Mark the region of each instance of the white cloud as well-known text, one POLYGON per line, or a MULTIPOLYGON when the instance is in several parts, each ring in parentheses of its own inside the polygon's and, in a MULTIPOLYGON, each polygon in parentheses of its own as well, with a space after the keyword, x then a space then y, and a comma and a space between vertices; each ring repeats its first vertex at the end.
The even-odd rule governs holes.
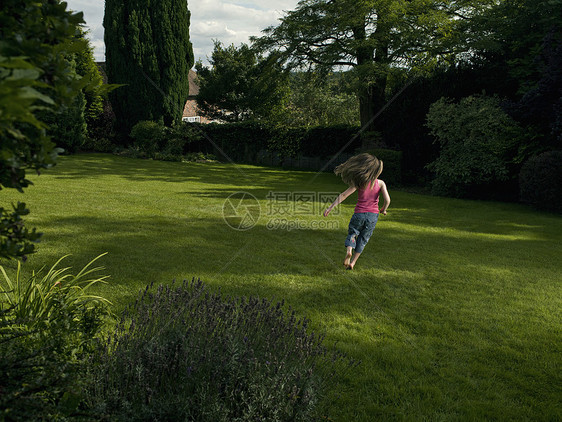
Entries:
POLYGON ((237 33, 234 31, 229 29, 223 22, 213 21, 208 21, 204 22, 197 22, 190 27, 190 33, 191 37, 195 36, 200 37, 209 37, 216 38, 231 37, 236 36, 237 33))
MULTIPOLYGON (((190 37, 193 46, 195 58, 206 62, 207 57, 211 56, 214 39, 221 41, 225 45, 245 43, 249 43, 249 36, 259 36, 262 30, 269 26, 277 24, 284 11, 293 10, 299 0, 193 0, 188 2, 188 7, 191 12, 190 37)), ((77 11, 83 11, 87 27, 90 31, 89 38, 92 42, 95 57, 97 61, 104 61, 105 49, 103 38, 103 30, 104 0, 66 0, 70 9, 77 11)))

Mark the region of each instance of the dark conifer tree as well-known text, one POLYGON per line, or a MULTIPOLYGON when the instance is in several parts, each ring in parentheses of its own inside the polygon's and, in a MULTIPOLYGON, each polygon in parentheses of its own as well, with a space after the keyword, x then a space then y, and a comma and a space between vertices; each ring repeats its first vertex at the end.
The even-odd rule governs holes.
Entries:
POLYGON ((118 131, 125 135, 129 134, 131 129, 138 121, 145 120, 161 121, 167 125, 180 120, 189 89, 188 78, 189 71, 194 63, 192 47, 189 37, 190 14, 185 0, 106 0, 104 21, 106 52, 106 68, 109 83, 126 85, 111 92, 110 98, 116 117, 118 131))

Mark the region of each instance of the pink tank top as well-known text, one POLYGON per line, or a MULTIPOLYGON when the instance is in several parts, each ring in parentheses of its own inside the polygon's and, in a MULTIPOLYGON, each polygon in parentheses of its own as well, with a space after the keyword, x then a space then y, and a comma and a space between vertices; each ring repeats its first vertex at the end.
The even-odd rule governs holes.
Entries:
POLYGON ((379 185, 378 180, 375 180, 374 186, 371 190, 371 185, 368 185, 366 189, 358 189, 358 200, 354 212, 357 213, 371 212, 372 213, 379 213, 378 203, 379 201, 380 186, 379 185))

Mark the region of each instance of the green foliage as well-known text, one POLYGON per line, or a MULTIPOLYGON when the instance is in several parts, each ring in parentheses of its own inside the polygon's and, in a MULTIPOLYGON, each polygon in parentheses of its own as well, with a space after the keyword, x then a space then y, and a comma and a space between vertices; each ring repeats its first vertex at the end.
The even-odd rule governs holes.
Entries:
POLYGON ((199 128, 194 125, 184 122, 165 129, 165 141, 163 149, 163 153, 182 156, 186 154, 188 145, 202 140, 203 136, 199 128))
POLYGON ((91 137, 96 135, 95 131, 90 128, 94 128, 104 111, 104 98, 107 94, 107 87, 104 87, 102 76, 94 58, 93 49, 86 38, 86 34, 82 32, 81 35, 87 42, 87 47, 81 50, 75 54, 74 58, 76 65, 76 72, 83 77, 88 77, 91 81, 88 87, 84 91, 86 104, 84 114, 88 130, 88 135, 91 137))
POLYGON ((302 149, 303 141, 307 132, 305 128, 278 128, 268 141, 267 147, 268 151, 284 157, 294 157, 298 156, 302 149))
POLYGON ((12 205, 13 210, 10 212, 0 207, 0 258, 7 258, 20 257, 25 258, 29 254, 34 252, 34 245, 30 242, 35 242, 39 240, 42 234, 37 232, 35 228, 30 230, 25 227, 22 217, 28 215, 29 211, 26 207, 25 203, 18 202, 17 205, 12 205))
POLYGON ((333 125, 319 126, 308 128, 303 138, 300 152, 304 155, 309 156, 329 157, 341 152, 353 152, 358 149, 361 145, 360 139, 358 134, 359 130, 359 126, 341 124, 339 125, 333 125))
POLYGON ((217 40, 210 61, 212 68, 206 68, 200 61, 196 65, 199 88, 197 99, 198 107, 206 116, 223 121, 236 122, 256 118, 266 118, 274 114, 281 106, 286 95, 285 78, 273 60, 263 58, 244 43, 237 48, 233 45, 225 47, 217 40))
POLYGON ((299 128, 304 127, 325 126, 345 124, 350 125, 359 125, 359 105, 356 95, 350 91, 347 74, 341 73, 332 73, 326 76, 315 73, 294 72, 290 74, 289 79, 290 94, 279 109, 277 114, 271 116, 268 118, 281 127, 299 128))
POLYGON ((131 130, 130 136, 134 141, 134 146, 140 150, 140 151, 150 155, 159 150, 159 147, 162 142, 164 135, 164 126, 159 123, 151 121, 140 121, 131 130))
POLYGON ((534 62, 537 66, 537 75, 536 86, 530 89, 515 103, 511 104, 509 112, 526 130, 526 139, 519 155, 521 160, 544 151, 554 150, 562 148, 562 71, 562 27, 546 35, 540 48, 540 52, 535 58, 534 62))
POLYGON ((358 127, 345 125, 323 126, 307 128, 283 128, 261 122, 250 121, 246 122, 219 124, 191 125, 199 128, 200 132, 204 134, 199 141, 189 144, 188 149, 192 151, 212 152, 221 160, 239 162, 256 162, 259 153, 267 152, 284 157, 295 157, 301 155, 325 158, 332 156, 340 152, 352 152, 360 147, 360 139, 357 135, 358 127))
POLYGON ((275 305, 265 299, 253 298, 229 298, 207 291, 201 281, 184 282, 180 286, 159 286, 155 291, 148 286, 140 297, 123 315, 114 333, 100 348, 91 369, 92 384, 89 391, 93 406, 105 417, 115 420, 131 421, 146 420, 243 421, 267 420, 271 421, 316 420, 316 408, 328 375, 344 361, 341 355, 327 350, 322 344, 323 338, 309 332, 307 319, 297 319, 294 311, 284 311, 282 302, 275 305))
MULTIPOLYGON (((66 4, 55 0, 40 2, 29 0, 4 0, 0 13, 0 187, 15 188, 21 192, 32 183, 25 177, 28 170, 38 171, 53 166, 60 151, 50 139, 43 117, 61 107, 70 106, 78 93, 90 81, 77 78, 67 57, 85 47, 85 41, 77 38, 78 28, 83 21, 81 12, 74 14, 66 10, 66 4)), ((6 218, 8 214, 2 209, 3 228, 2 233, 2 257, 6 256, 7 251, 12 251, 18 255, 34 252, 30 242, 37 239, 32 231, 19 230, 19 235, 10 238, 11 246, 6 250, 6 227, 21 227, 20 213, 11 214, 14 219, 6 218)))
POLYGON ((49 269, 42 268, 28 278, 23 278, 20 262, 14 277, 10 277, 5 269, 0 266, 3 278, 0 282, 0 377, 3 382, 0 397, 0 419, 17 421, 40 420, 59 420, 77 414, 84 383, 83 373, 89 355, 94 349, 95 338, 104 326, 109 302, 101 297, 90 295, 87 291, 91 286, 104 281, 105 277, 94 276, 101 268, 90 268, 99 257, 91 261, 76 275, 67 274, 68 268, 57 268, 63 257, 49 269))
POLYGON ((31 183, 26 177, 26 169, 33 169, 37 171, 54 165, 58 151, 45 132, 46 125, 37 118, 36 114, 37 110, 55 104, 52 99, 36 89, 46 85, 39 80, 42 71, 22 58, 12 58, 0 57, 0 121, 1 152, 0 179, 0 188, 4 187, 15 188, 21 192, 31 183))
POLYGON ((392 67, 406 68, 424 72, 442 63, 451 64, 464 52, 470 50, 467 41, 479 38, 478 34, 465 31, 467 22, 477 13, 496 2, 492 0, 471 0, 459 2, 443 2, 436 0, 414 0, 410 1, 394 0, 311 0, 299 2, 296 9, 285 14, 278 26, 267 28, 262 37, 251 39, 260 50, 275 51, 283 62, 294 68, 314 68, 326 72, 341 66, 351 67, 354 79, 355 91, 359 99, 361 125, 370 130, 376 130, 371 119, 384 104, 388 77, 392 67))
POLYGON ((521 134, 517 125, 499 106, 498 98, 474 97, 465 97, 457 105, 444 97, 432 105, 427 116, 427 124, 440 147, 440 156, 427 167, 436 174, 433 183, 433 193, 454 196, 478 195, 478 189, 487 184, 509 179, 509 163, 515 154, 521 134))
POLYGON ((274 132, 274 128, 265 123, 257 121, 248 121, 244 122, 220 124, 216 123, 196 126, 203 135, 200 141, 189 146, 191 152, 209 152, 215 154, 217 158, 223 161, 246 162, 254 162, 259 151, 267 149, 268 141, 274 132), (201 147, 210 149, 196 149, 201 147))
POLYGON ((109 101, 104 99, 102 113, 92 121, 88 121, 88 133, 89 137, 83 147, 86 150, 90 150, 98 152, 112 152, 115 148, 114 142, 115 138, 114 125, 115 127, 115 115, 109 101))
MULTIPOLYGON (((210 153, 221 161, 256 163, 268 162, 275 165, 283 165, 284 159, 306 157, 304 164, 314 158, 313 167, 319 169, 336 155, 341 154, 347 155, 355 153, 361 146, 361 139, 358 126, 342 125, 319 126, 307 128, 281 128, 277 126, 256 121, 218 124, 219 123, 203 124, 185 123, 170 128, 166 128, 154 122, 138 122, 131 133, 131 137, 135 140, 135 146, 123 154, 131 157, 142 158, 152 158, 165 161, 193 161, 188 153, 210 153)), ((402 152, 377 147, 375 154, 385 161, 385 179, 394 185, 401 183, 402 152)), ((329 165, 325 170, 332 170, 329 165)))
POLYGON ((472 31, 485 34, 482 42, 475 45, 476 56, 488 70, 496 85, 506 85, 507 80, 511 91, 505 94, 510 100, 505 109, 521 126, 526 131, 517 159, 519 163, 534 155, 544 152, 562 148, 562 101, 560 93, 562 89, 562 76, 560 72, 562 65, 562 28, 560 18, 562 14, 562 2, 546 0, 504 0, 471 22, 472 31))
POLYGON ((110 153, 115 151, 116 147, 110 139, 102 137, 103 138, 89 138, 83 146, 83 149, 87 151, 93 152, 110 153))
POLYGON ((166 0, 149 2, 138 0, 124 2, 120 0, 107 0, 105 8, 104 20, 106 52, 106 68, 109 83, 126 85, 110 93, 110 98, 116 118, 117 127, 121 134, 126 136, 137 122, 144 120, 163 121, 167 126, 180 121, 189 89, 188 74, 194 62, 191 42, 189 38, 189 29, 190 13, 184 0, 166 0))
POLYGON ((558 1, 542 0, 505 0, 500 2, 494 7, 486 10, 470 22, 471 32, 478 32, 485 35, 474 44, 474 48, 478 55, 482 57, 493 66, 504 66, 504 78, 509 77, 518 81, 517 92, 522 95, 531 89, 535 88, 540 77, 541 66, 536 59, 540 54, 543 42, 548 33, 554 30, 560 31, 560 17, 562 13, 562 3, 558 1))
POLYGON ((64 302, 65 309, 74 315, 76 324, 81 324, 85 322, 77 317, 79 311, 92 309, 100 305, 106 306, 110 303, 101 297, 88 295, 87 290, 98 283, 104 283, 107 276, 91 278, 93 274, 100 271, 103 267, 90 268, 94 262, 106 254, 102 254, 91 261, 75 275, 68 273, 71 267, 61 268, 56 268, 67 256, 61 257, 45 274, 45 267, 34 273, 27 279, 22 279, 21 268, 22 263, 18 262, 17 271, 13 280, 8 275, 4 268, 0 265, 0 271, 3 275, 2 290, 0 294, 0 301, 3 309, 10 309, 10 315, 17 320, 24 323, 27 327, 32 329, 38 324, 48 324, 53 318, 61 301, 64 302))
POLYGON ((86 105, 85 94, 79 91, 71 105, 59 107, 55 112, 50 113, 44 118, 45 122, 49 125, 48 134, 58 147, 62 148, 65 152, 70 153, 77 152, 75 151, 85 145, 87 137, 87 126, 85 116, 85 109, 86 105))
POLYGON ((522 201, 533 205, 538 209, 562 213, 562 151, 550 151, 532 157, 522 166, 519 178, 520 193, 522 201))

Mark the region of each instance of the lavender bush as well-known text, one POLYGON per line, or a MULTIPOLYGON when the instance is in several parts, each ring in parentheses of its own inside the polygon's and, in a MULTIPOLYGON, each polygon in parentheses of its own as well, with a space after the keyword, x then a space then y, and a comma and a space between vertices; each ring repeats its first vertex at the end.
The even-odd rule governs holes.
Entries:
POLYGON ((322 344, 324 338, 309 332, 307 319, 297 319, 293 311, 284 311, 282 303, 273 304, 268 300, 256 298, 227 298, 218 293, 210 293, 199 279, 179 285, 147 287, 135 304, 125 311, 114 333, 99 349, 92 362, 91 371, 90 406, 98 411, 102 417, 114 420, 151 420, 236 421, 264 420, 273 421, 318 420, 318 404, 322 389, 333 372, 343 364, 352 364, 339 353, 329 351, 322 344))

